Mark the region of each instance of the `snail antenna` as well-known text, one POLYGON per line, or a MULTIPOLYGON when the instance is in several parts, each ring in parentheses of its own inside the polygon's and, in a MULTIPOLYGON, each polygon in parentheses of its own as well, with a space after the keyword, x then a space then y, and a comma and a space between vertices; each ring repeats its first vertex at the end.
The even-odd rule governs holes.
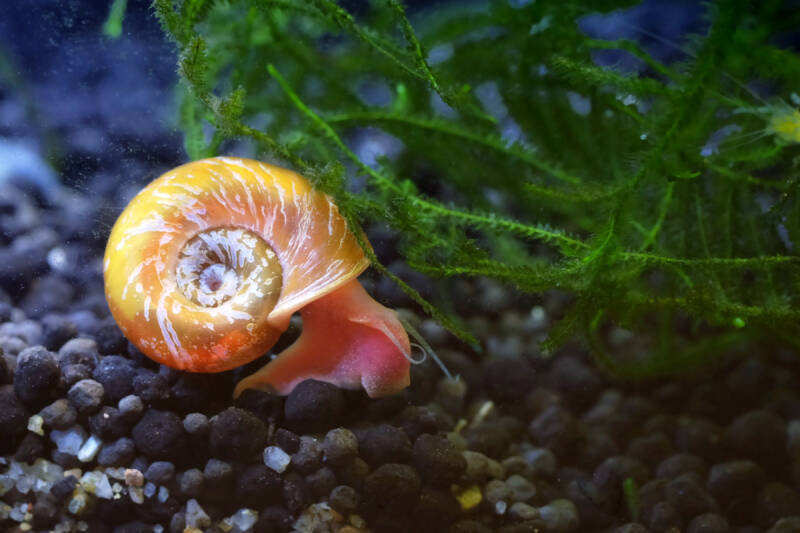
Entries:
MULTIPOLYGON (((409 334, 417 342, 412 344, 412 346, 417 346, 423 351, 423 358, 417 362, 423 362, 427 356, 430 356, 448 379, 453 379, 454 377, 433 349, 412 324, 398 313, 397 315, 400 322, 409 334)), ((407 356, 412 363, 419 364, 408 356, 407 356)))
POLYGON ((427 358, 428 353, 423 347, 415 343, 410 343, 410 347, 418 347, 422 352, 421 358, 414 359, 410 352, 407 352, 394 334, 384 323, 379 323, 378 328, 396 347, 411 364, 417 365, 423 363, 427 358))

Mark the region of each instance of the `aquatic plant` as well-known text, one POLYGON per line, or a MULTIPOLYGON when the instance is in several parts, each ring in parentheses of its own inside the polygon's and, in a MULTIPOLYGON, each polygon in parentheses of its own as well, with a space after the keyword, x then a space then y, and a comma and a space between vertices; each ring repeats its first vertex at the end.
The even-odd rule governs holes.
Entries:
MULTIPOLYGON (((796 344, 800 331, 798 292, 800 261, 793 248, 800 240, 797 111, 788 104, 800 71, 800 57, 774 43, 774 37, 798 25, 798 14, 783 12, 780 2, 722 2, 706 5, 704 30, 678 41, 679 58, 668 63, 634 40, 601 40, 581 31, 582 16, 632 6, 628 1, 557 2, 496 0, 464 6, 461 2, 416 14, 412 24, 399 0, 377 0, 353 13, 332 0, 291 1, 283 0, 154 0, 154 10, 179 52, 180 120, 190 158, 216 155, 230 138, 251 141, 256 152, 296 168, 334 198, 353 227, 375 222, 388 225, 399 238, 398 250, 410 266, 433 277, 489 276, 533 294, 554 289, 573 295, 569 308, 552 329, 542 348, 548 353, 578 335, 589 343, 600 360, 627 377, 677 370, 749 342, 777 339, 796 344), (610 325, 634 330, 645 341, 627 360, 609 356, 610 325), (354 146, 364 131, 394 149, 377 159, 354 146), (638 68, 626 70, 594 61, 597 54, 611 49, 638 68)), ((385 268, 366 247, 370 261, 459 337, 469 341, 471 335, 453 315, 439 310, 385 268)))

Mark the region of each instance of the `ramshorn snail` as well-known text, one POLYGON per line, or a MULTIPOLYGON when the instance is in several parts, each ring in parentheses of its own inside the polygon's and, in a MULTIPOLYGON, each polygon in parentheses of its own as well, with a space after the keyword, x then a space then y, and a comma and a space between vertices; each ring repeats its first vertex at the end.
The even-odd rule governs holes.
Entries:
POLYGON ((370 264, 332 199, 295 172, 253 160, 221 157, 187 163, 156 179, 135 196, 113 226, 104 257, 105 292, 112 313, 126 337, 153 360, 171 367, 194 372, 218 372, 237 367, 266 353, 288 326, 292 313, 301 312, 304 327, 299 339, 260 370, 238 383, 235 395, 250 387, 288 394, 302 379, 315 378, 346 388, 363 387, 372 398, 396 392, 409 385, 410 342, 395 313, 373 300, 356 279, 370 264))

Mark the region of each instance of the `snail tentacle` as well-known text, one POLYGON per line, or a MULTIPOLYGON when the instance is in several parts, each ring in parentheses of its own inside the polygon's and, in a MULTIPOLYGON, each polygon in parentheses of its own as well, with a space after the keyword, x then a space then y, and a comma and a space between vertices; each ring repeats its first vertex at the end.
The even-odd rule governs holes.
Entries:
POLYGON ((418 342, 410 344, 413 346, 419 346, 423 353, 423 357, 417 362, 421 363, 429 356, 448 379, 454 379, 458 377, 453 375, 435 351, 429 344, 422 335, 413 325, 410 321, 398 315, 398 318, 405 331, 413 337, 418 342))

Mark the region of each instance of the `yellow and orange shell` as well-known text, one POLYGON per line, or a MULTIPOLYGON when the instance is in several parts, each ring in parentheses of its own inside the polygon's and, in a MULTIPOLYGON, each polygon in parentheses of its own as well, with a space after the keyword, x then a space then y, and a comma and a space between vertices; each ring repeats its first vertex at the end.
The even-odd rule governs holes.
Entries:
POLYGON ((126 337, 151 358, 170 367, 195 372, 217 372, 239 366, 264 354, 287 327, 291 314, 354 279, 370 264, 331 198, 313 188, 305 178, 291 171, 254 160, 220 157, 192 162, 171 170, 151 183, 130 202, 113 227, 104 256, 105 293, 112 313, 126 337))

